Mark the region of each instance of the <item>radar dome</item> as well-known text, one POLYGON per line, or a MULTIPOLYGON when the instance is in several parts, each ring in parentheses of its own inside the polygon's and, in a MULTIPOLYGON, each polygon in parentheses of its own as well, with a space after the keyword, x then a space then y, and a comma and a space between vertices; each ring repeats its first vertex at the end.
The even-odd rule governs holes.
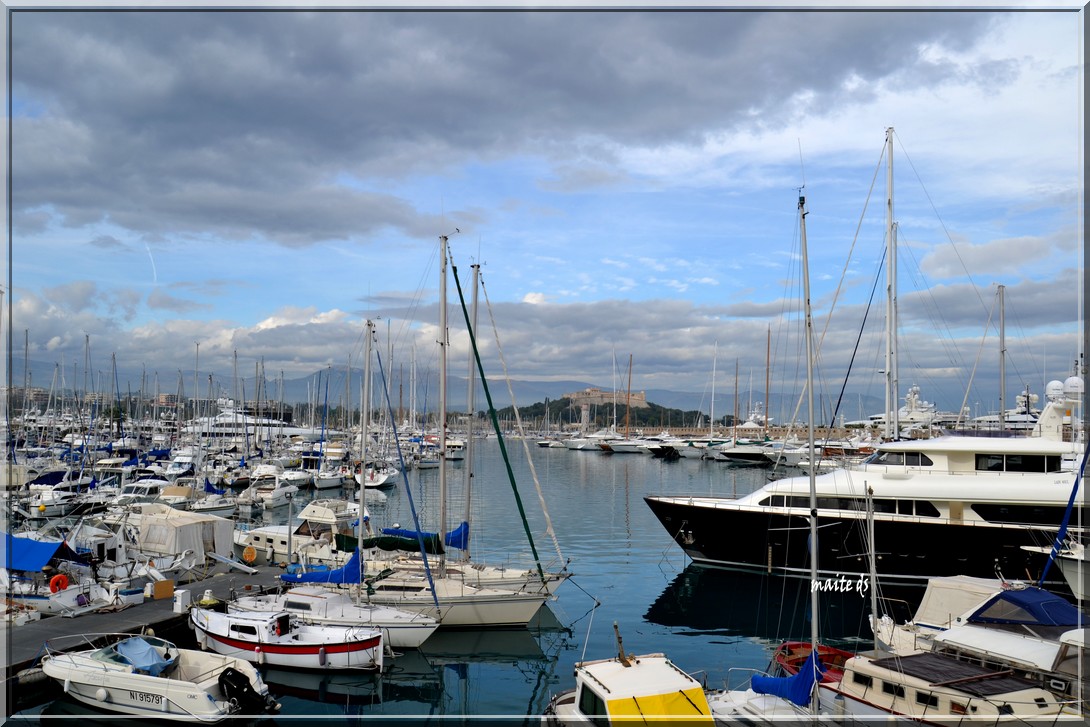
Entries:
POLYGON ((1063 386, 1064 393, 1068 399, 1076 400, 1081 398, 1084 390, 1084 385, 1082 379, 1077 376, 1071 376, 1064 381, 1063 386))
POLYGON ((1064 395, 1064 384, 1056 379, 1048 383, 1045 388, 1045 395, 1047 400, 1052 401, 1060 401, 1064 395))

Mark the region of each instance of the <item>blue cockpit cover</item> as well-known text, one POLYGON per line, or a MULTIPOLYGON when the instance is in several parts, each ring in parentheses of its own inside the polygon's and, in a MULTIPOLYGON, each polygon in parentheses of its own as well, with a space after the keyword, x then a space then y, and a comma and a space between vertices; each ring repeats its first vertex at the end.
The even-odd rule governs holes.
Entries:
POLYGON ((810 702, 813 685, 817 680, 817 675, 824 674, 825 669, 822 665, 815 649, 810 655, 800 670, 794 675, 782 677, 776 677, 756 675, 751 678, 751 688, 758 693, 782 697, 800 706, 807 706, 810 702))
POLYGON ((969 623, 1042 625, 1075 627, 1084 624, 1086 619, 1074 605, 1057 595, 1036 587, 1031 586, 1023 589, 1011 589, 1001 591, 975 610, 968 618, 969 623))
POLYGON ((54 559, 82 562, 85 560, 79 556, 63 541, 41 541, 14 536, 9 533, 4 533, 3 544, 5 551, 0 565, 16 571, 31 572, 42 572, 43 568, 54 559))
POLYGON ((164 659, 152 645, 140 637, 133 637, 117 643, 113 648, 133 666, 135 670, 153 676, 157 676, 172 663, 173 659, 164 659))
POLYGON ((291 583, 326 583, 349 584, 360 583, 361 577, 361 567, 360 552, 357 548, 349 560, 340 568, 295 574, 285 573, 279 576, 281 580, 291 583))

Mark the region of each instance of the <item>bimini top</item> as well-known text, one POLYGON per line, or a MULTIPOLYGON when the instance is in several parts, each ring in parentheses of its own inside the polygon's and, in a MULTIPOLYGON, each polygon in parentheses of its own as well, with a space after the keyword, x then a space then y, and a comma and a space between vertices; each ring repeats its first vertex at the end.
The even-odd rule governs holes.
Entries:
POLYGON ((1078 626, 1087 621, 1076 606, 1059 596, 1039 588, 1030 586, 1022 589, 1013 589, 1003 590, 997 593, 971 612, 965 620, 969 623, 994 625, 1041 626, 1065 627, 1065 630, 1078 626))

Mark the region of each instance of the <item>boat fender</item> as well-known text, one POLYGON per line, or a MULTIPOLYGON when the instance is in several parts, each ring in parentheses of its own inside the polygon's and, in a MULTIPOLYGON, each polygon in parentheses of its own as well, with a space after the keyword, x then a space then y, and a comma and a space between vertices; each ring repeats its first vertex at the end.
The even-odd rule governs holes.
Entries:
POLYGON ((265 655, 263 651, 260 646, 256 646, 254 650, 256 660, 260 664, 264 664, 265 660, 265 655))
POLYGON ((280 621, 277 621, 274 626, 274 632, 277 637, 281 636, 281 628, 279 622, 280 621))
POLYGON ((319 664, 323 667, 327 665, 327 656, 325 646, 321 646, 318 651, 318 658, 319 664))
POLYGON ((52 577, 49 582, 49 586, 51 593, 56 593, 64 590, 68 588, 69 582, 67 575, 61 573, 52 577))
POLYGON ((97 701, 102 702, 106 702, 108 698, 108 693, 106 689, 101 687, 96 690, 94 697, 97 701))
POLYGON ((64 693, 68 693, 70 689, 70 678, 66 678, 63 684, 62 689, 64 693))
POLYGON ((269 564, 272 564, 274 551, 271 544, 266 551, 266 559, 269 564))

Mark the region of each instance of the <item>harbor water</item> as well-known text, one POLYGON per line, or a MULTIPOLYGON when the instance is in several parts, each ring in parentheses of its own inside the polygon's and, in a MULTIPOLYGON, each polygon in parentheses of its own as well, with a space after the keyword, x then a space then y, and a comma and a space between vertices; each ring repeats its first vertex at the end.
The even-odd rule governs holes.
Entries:
MULTIPOLYGON (((528 628, 474 631, 441 629, 419 649, 398 654, 384 673, 263 670, 270 689, 282 704, 281 723, 316 717, 369 722, 417 717, 426 722, 446 723, 457 716, 489 716, 514 724, 535 724, 553 694, 574 687, 573 664, 579 660, 607 658, 617 654, 616 626, 627 654, 662 652, 711 687, 742 685, 752 669, 766 669, 773 646, 785 638, 809 637, 810 582, 696 566, 688 560, 642 501, 646 494, 745 494, 764 484, 772 470, 697 459, 661 460, 645 454, 614 454, 541 447, 518 440, 505 440, 518 500, 496 438, 475 442, 471 469, 466 462, 447 464, 447 527, 468 519, 471 527, 470 552, 474 561, 524 567, 533 563, 531 547, 519 513, 521 503, 539 560, 547 571, 566 567, 572 574, 528 628), (473 471, 467 499, 467 470, 473 471)), ((373 527, 414 527, 413 508, 423 529, 436 530, 440 509, 437 469, 410 471, 406 481, 382 490, 386 501, 367 500, 373 527)), ((851 589, 822 594, 821 638, 856 645, 869 637, 869 598, 851 589)), ((64 697, 25 714, 24 723, 39 717, 91 717, 87 709, 64 697)), ((289 514, 285 508, 262 515, 262 522, 283 522, 289 514)), ((291 504, 296 512, 306 496, 291 504)))

